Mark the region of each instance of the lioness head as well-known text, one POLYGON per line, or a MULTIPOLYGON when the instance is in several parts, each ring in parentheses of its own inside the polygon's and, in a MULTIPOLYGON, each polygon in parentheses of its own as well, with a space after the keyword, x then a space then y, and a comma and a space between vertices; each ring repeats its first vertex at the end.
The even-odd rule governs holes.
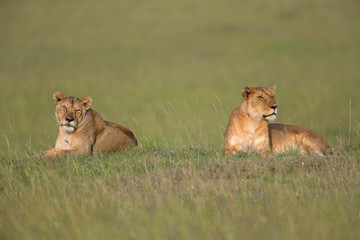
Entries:
POLYGON ((255 88, 250 86, 245 87, 242 91, 242 95, 248 104, 248 112, 251 117, 259 119, 260 118, 264 119, 268 121, 271 121, 276 119, 277 110, 277 106, 274 93, 276 86, 274 85, 269 88, 259 87, 255 88))
POLYGON ((56 113, 55 111, 56 118, 62 128, 65 132, 70 133, 74 132, 79 125, 83 120, 87 111, 88 111, 92 103, 92 98, 88 96, 80 99, 73 97, 65 97, 61 92, 57 92, 53 94, 53 98, 56 105, 56 113))

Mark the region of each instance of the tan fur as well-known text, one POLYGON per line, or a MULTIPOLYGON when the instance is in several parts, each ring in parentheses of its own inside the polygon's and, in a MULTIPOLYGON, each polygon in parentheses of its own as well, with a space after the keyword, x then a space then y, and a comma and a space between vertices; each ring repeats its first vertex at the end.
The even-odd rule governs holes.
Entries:
POLYGON ((88 155, 94 153, 101 153, 119 151, 132 146, 137 146, 137 141, 134 135, 130 130, 115 123, 104 121, 98 112, 95 111, 90 108, 92 101, 91 97, 84 97, 80 99, 73 97, 65 97, 62 93, 58 92, 52 96, 56 105, 56 118, 60 126, 58 136, 54 148, 40 154, 49 157, 57 157, 66 154, 83 154, 88 155))
POLYGON ((275 120, 277 112, 277 106, 274 93, 275 85, 269 88, 258 87, 254 88, 250 86, 243 89, 242 94, 244 98, 239 107, 234 110, 231 115, 229 121, 225 134, 225 141, 223 151, 225 155, 231 154, 235 154, 240 151, 246 152, 255 151, 265 154, 276 153, 281 153, 293 149, 297 149, 304 153, 308 153, 314 155, 324 156, 325 151, 328 147, 323 137, 306 128, 297 126, 278 124, 268 124, 268 121, 275 120))

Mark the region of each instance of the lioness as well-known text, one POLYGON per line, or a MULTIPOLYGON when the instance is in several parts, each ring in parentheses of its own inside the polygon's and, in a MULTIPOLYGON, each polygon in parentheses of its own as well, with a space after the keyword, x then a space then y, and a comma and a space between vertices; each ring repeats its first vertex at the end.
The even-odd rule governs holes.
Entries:
POLYGON ((101 153, 119 151, 132 146, 137 146, 137 141, 133 133, 128 129, 115 123, 104 121, 98 112, 94 111, 90 107, 92 103, 92 98, 88 96, 80 99, 73 97, 66 97, 60 92, 53 93, 53 99, 56 105, 56 118, 60 126, 58 136, 55 144, 55 148, 51 149, 40 154, 49 157, 56 157, 65 154, 83 154, 88 155, 94 153, 101 153))
POLYGON ((259 87, 255 88, 250 86, 245 87, 242 91, 243 100, 238 108, 233 111, 230 117, 225 134, 225 142, 223 151, 225 155, 231 154, 235 154, 240 151, 248 152, 254 150, 264 154, 276 153, 280 153, 290 149, 297 149, 304 153, 308 153, 315 155, 324 156, 325 150, 329 147, 323 137, 304 127, 279 124, 269 124, 268 121, 276 120, 277 106, 274 93, 276 86, 274 85, 269 88, 259 87))

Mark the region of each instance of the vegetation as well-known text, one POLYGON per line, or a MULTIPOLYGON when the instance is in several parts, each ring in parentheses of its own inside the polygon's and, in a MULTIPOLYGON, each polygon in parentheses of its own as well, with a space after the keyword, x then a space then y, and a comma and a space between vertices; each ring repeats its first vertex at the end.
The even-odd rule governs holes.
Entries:
POLYGON ((216 1, 212 0, 152 1, 78 0, 48 1, 2 0, 0 7, 0 239, 360 239, 360 161, 359 112, 360 14, 360 2, 355 0, 330 0, 216 1), (296 152, 267 157, 255 153, 224 157, 221 153, 224 132, 230 112, 241 102, 241 90, 245 85, 268 86, 277 84, 278 122, 308 127, 323 135, 334 149, 334 154, 325 158, 303 156, 296 152), (34 159, 32 155, 53 146, 58 130, 54 117, 53 93, 58 91, 80 97, 88 95, 93 98, 93 106, 104 118, 129 127, 139 140, 139 147, 122 153, 90 156, 68 156, 58 159, 34 159))
POLYGON ((215 149, 200 148, 164 149, 138 149, 124 153, 105 156, 81 157, 66 157, 56 160, 51 160, 28 158, 1 158, 0 238, 5 239, 194 239, 356 239, 360 236, 360 200, 360 169, 359 146, 355 149, 339 149, 333 156, 322 159, 291 153, 276 157, 265 158, 256 154, 241 154, 234 157, 224 157, 215 149))

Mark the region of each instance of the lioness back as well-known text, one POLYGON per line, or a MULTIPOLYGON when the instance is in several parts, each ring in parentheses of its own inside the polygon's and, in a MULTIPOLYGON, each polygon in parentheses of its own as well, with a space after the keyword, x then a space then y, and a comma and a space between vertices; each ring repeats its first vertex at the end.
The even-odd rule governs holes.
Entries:
POLYGON ((107 121, 104 121, 106 127, 97 137, 97 139, 93 148, 93 152, 96 153, 114 152, 117 151, 138 145, 137 141, 133 133, 127 128, 115 123, 107 121))
POLYGON ((274 153, 279 153, 284 152, 288 150, 295 150, 297 149, 304 153, 308 153, 312 155, 317 155, 321 156, 325 154, 326 150, 329 148, 324 138, 320 135, 311 130, 304 127, 298 126, 287 125, 279 124, 269 124, 269 141, 270 147, 274 153))

